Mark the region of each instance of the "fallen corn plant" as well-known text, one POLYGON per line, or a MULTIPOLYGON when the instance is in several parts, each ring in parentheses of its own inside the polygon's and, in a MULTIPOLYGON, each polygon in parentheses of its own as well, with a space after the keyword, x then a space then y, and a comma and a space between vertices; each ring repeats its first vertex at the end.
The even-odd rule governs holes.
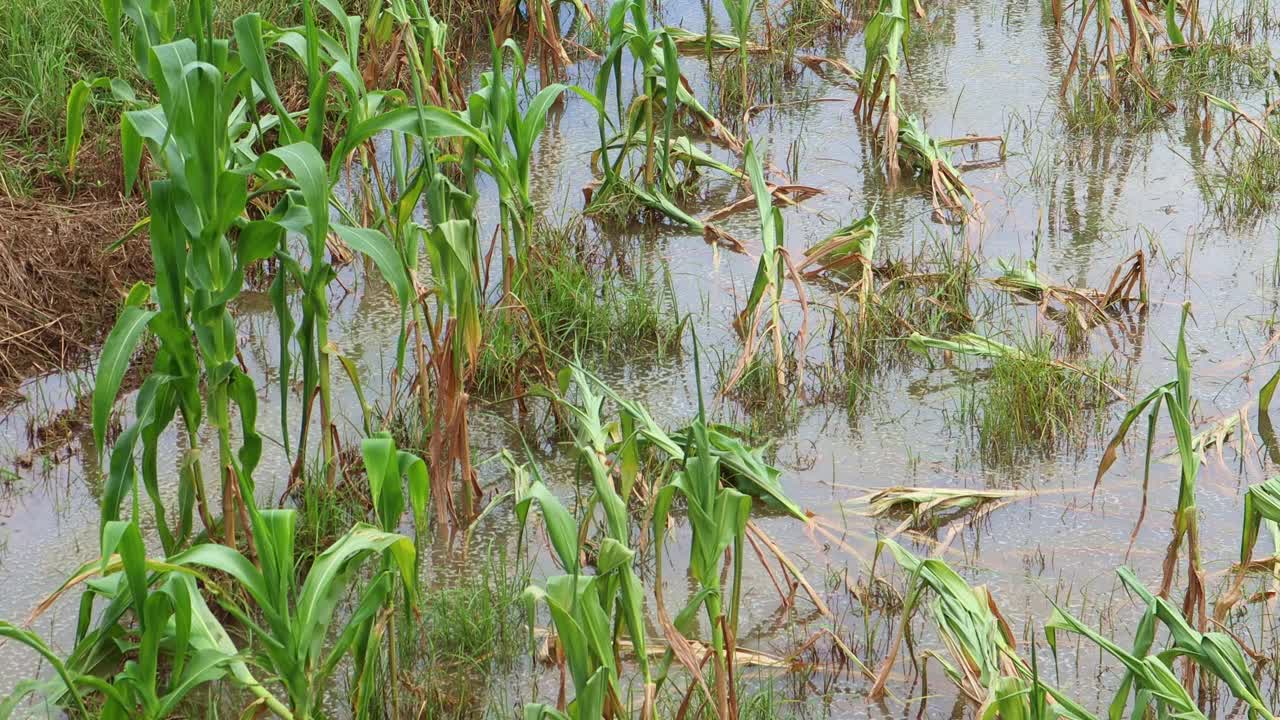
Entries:
POLYGON ((911 528, 937 528, 973 511, 977 514, 985 514, 999 507, 1020 499, 1031 497, 1033 493, 1029 491, 992 489, 966 489, 911 487, 889 487, 856 499, 855 503, 866 506, 866 512, 873 517, 907 516, 897 528, 890 533, 891 537, 911 528))
POLYGON ((1093 715, 1058 690, 1042 681, 1033 656, 1030 664, 1018 654, 1016 639, 986 586, 972 587, 941 559, 920 559, 890 538, 878 543, 877 552, 886 548, 909 577, 901 618, 888 654, 880 668, 870 693, 873 698, 882 696, 909 622, 928 594, 932 595, 931 615, 951 661, 936 652, 927 652, 925 657, 937 660, 965 697, 978 706, 976 717, 1067 718, 1071 720, 1093 720, 1093 715))
POLYGON ((997 260, 1002 274, 991 282, 998 287, 1037 303, 1042 314, 1049 315, 1050 303, 1056 303, 1059 313, 1082 330, 1111 319, 1111 313, 1126 309, 1135 303, 1144 307, 1148 298, 1147 264, 1145 252, 1139 250, 1116 266, 1105 289, 1079 288, 1054 283, 1040 274, 1034 260, 1021 265, 1011 261, 997 260))
POLYGON ((1006 344, 977 333, 967 332, 954 335, 947 339, 931 337, 918 333, 913 333, 907 340, 907 346, 915 352, 927 354, 929 350, 942 350, 947 355, 961 355, 994 359, 1004 359, 1039 363, 1081 375, 1098 383, 1118 399, 1125 399, 1124 393, 1109 384, 1094 371, 1060 360, 1050 358, 1046 359, 1021 348, 1006 344))
POLYGON ((880 232, 879 222, 873 212, 864 217, 836 230, 822 240, 805 250, 797 269, 805 278, 810 279, 823 275, 857 279, 854 285, 857 289, 860 316, 864 319, 870 295, 874 292, 874 258, 880 232))
POLYGON ((599 120, 600 149, 592 163, 604 172, 598 187, 589 190, 588 213, 629 216, 634 202, 714 239, 718 232, 679 208, 674 199, 682 184, 672 164, 671 146, 678 141, 677 122, 691 122, 732 150, 741 150, 740 142, 688 91, 680 72, 676 40, 663 29, 652 27, 643 0, 618 0, 611 6, 605 26, 608 34, 608 50, 596 77, 595 94, 601 113, 599 120), (622 64, 627 51, 639 67, 643 86, 631 107, 623 108, 622 64), (616 127, 617 136, 611 140, 608 125, 616 127), (608 113, 612 94, 613 116, 608 113))
POLYGON ((797 380, 803 381, 803 360, 806 349, 808 309, 802 281, 785 246, 784 225, 780 210, 773 205, 773 195, 765 181, 763 168, 752 143, 748 143, 746 150, 747 173, 756 202, 761 230, 761 252, 752 286, 745 303, 735 320, 735 328, 744 341, 744 347, 721 393, 728 393, 739 380, 757 353, 757 338, 761 322, 771 342, 773 370, 777 388, 781 390, 787 383, 782 310, 784 286, 789 276, 796 290, 804 318, 793 351, 797 366, 797 380))

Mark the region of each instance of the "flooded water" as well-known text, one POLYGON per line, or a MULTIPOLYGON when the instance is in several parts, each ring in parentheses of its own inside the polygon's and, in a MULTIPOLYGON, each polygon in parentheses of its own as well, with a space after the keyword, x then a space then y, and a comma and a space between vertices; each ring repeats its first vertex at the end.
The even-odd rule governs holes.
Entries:
MULTIPOLYGON (((1190 302, 1194 318, 1188 329, 1198 427, 1247 404, 1274 370, 1280 245, 1275 216, 1223 220, 1206 194, 1207 173, 1220 171, 1194 120, 1179 110, 1146 130, 1065 130, 1058 87, 1070 54, 1045 5, 1001 0, 951 0, 914 19, 901 95, 935 137, 1004 135, 1004 160, 964 171, 983 218, 961 229, 933 222, 927 191, 908 181, 890 189, 853 114, 853 91, 796 66, 774 108, 757 111, 743 136, 755 138, 772 163, 823 194, 783 212, 788 247, 797 252, 874 208, 883 226, 877 258, 908 258, 938 247, 967 248, 981 258, 981 276, 998 277, 997 259, 1035 260, 1042 275, 1078 287, 1105 288, 1114 266, 1140 248, 1151 256, 1149 308, 1087 334, 1088 358, 1112 358, 1130 402, 1175 375, 1171 357, 1183 302, 1190 302)), ((963 409, 984 392, 983 361, 959 359, 950 366, 936 357, 912 359, 875 374, 855 410, 842 401, 812 400, 764 426, 787 493, 831 530, 830 536, 777 516, 758 520, 839 613, 841 636, 862 636, 843 583, 867 577, 876 537, 898 525, 861 516, 854 499, 873 489, 894 486, 1026 489, 1031 497, 1004 505, 956 537, 943 557, 973 583, 989 586, 1017 635, 1047 619, 1055 598, 1128 645, 1133 614, 1113 570, 1128 563, 1150 587, 1157 587, 1177 496, 1177 465, 1163 461, 1153 467, 1148 514, 1131 553, 1126 556, 1142 497, 1142 421, 1094 497, 1091 493, 1101 450, 1130 403, 1113 402, 1094 426, 1086 422, 1086 440, 1000 462, 985 454, 963 409)), ((34 380, 0 426, 0 617, 18 621, 96 552, 99 476, 88 428, 73 429, 69 444, 52 459, 34 453, 28 428, 42 425, 90 386, 88 372, 34 380)), ((731 326, 755 272, 755 258, 708 246, 699 236, 669 227, 626 235, 604 235, 592 226, 593 238, 629 248, 628 261, 671 276, 680 311, 689 313, 709 356, 734 360, 739 346, 731 326)), ((362 372, 368 393, 385 398, 393 364, 399 310, 385 286, 349 265, 334 286, 332 339, 362 372)), ((1210 450, 1198 485, 1203 551, 1211 603, 1238 553, 1243 490, 1272 471, 1264 452, 1250 441, 1241 454, 1234 438, 1222 454, 1210 450)), ((549 219, 564 219, 582 208, 582 188, 591 181, 590 154, 598 145, 595 115, 572 96, 563 111, 552 116, 539 146, 533 198, 549 219)), ((696 378, 688 339, 681 354, 593 368, 624 395, 644 403, 663 424, 685 423, 696 411, 696 386, 717 387, 716 362, 706 362, 696 378)), ((248 294, 235 308, 250 374, 262 381, 260 421, 268 449, 258 476, 263 498, 277 498, 287 477, 275 385, 276 330, 267 297, 248 294)), ((900 700, 867 704, 868 683, 856 675, 810 681, 811 713, 840 717, 950 717, 965 710, 941 672, 933 672, 926 702, 901 703, 924 692, 918 687, 890 687, 900 700)), ((740 640, 749 647, 783 657, 824 622, 803 596, 789 613, 752 557, 740 640)), ((988 311, 977 319, 977 331, 1007 340, 1062 328, 999 291, 979 288, 988 311)), ((1099 673, 1096 650, 1064 647, 1058 657, 1059 683, 1085 705, 1101 711, 1117 675, 1099 673)), ((474 403, 471 433, 476 458, 519 445, 514 407, 474 403)), ((61 602, 33 625, 63 650, 69 649, 76 610, 74 600, 61 602)), ((0 693, 34 672, 33 656, 9 644, 0 647, 0 693)), ((573 471, 566 448, 545 445, 538 462, 568 495, 573 471)), ((666 0, 660 14, 668 24, 702 29, 702 3, 666 0)), ((737 182, 711 175, 696 215, 742 196, 737 182)), ((863 66, 861 32, 813 49, 863 66)), ((812 313, 810 363, 821 364, 832 322, 827 312, 812 313)), ((1269 654, 1277 642, 1269 617, 1244 620, 1252 647, 1269 654)), ((755 213, 743 213, 724 224, 755 253, 759 246, 755 213)), ((700 56, 684 56, 681 66, 698 96, 706 98, 707 70, 700 56)), ((511 543, 509 513, 499 512, 482 534, 511 543)), ((721 398, 711 411, 720 418, 748 421, 748 410, 721 398)), ((356 438, 359 406, 345 393, 343 435, 356 438)), ((183 445, 173 436, 162 451, 162 467, 179 467, 183 445)), ((596 64, 586 60, 570 69, 570 81, 591 86, 596 64)), ((957 148, 956 160, 997 160, 995 148, 957 148)), ((669 606, 682 607, 688 586, 668 576, 669 606)), ((828 287, 808 285, 815 308, 836 302, 828 287)), ((486 483, 501 490, 504 473, 493 463, 481 471, 486 483)), ((1162 458, 1174 449, 1163 420, 1155 449, 1162 458)), ((1257 104, 1262 91, 1241 84, 1235 97, 1257 104)), ((679 568, 686 547, 675 541, 667 560, 679 568)), ((737 160, 712 144, 702 148, 733 165, 737 160)), ((1055 661, 1040 641, 1043 667, 1055 661)))

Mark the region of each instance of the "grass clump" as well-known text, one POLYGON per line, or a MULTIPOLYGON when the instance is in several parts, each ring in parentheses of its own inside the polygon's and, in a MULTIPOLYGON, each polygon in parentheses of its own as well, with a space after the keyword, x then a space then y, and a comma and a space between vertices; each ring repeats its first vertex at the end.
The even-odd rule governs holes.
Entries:
POLYGON ((979 257, 965 248, 938 238, 910 256, 880 261, 870 257, 858 282, 849 286, 833 308, 833 328, 829 341, 831 352, 821 394, 834 400, 842 398, 850 411, 861 407, 885 371, 904 365, 910 358, 908 347, 901 341, 914 333, 948 336, 970 330, 976 318, 985 315, 989 309, 983 295, 974 292, 980 269, 979 257))
POLYGON ((591 354, 603 362, 635 355, 640 352, 659 356, 678 347, 680 324, 675 298, 647 269, 610 267, 602 254, 587 246, 583 224, 578 222, 562 227, 541 227, 531 246, 527 270, 513 289, 512 296, 483 316, 485 344, 480 353, 473 387, 484 396, 495 397, 517 393, 531 371, 542 369, 544 360, 553 355, 591 354))
POLYGON ((466 571, 445 585, 424 591, 422 621, 415 630, 419 634, 405 648, 414 658, 406 666, 410 694, 414 697, 418 717, 439 718, 459 718, 482 717, 503 692, 496 685, 502 674, 512 669, 518 655, 526 651, 528 635, 524 625, 521 595, 528 581, 527 573, 523 568, 508 567, 506 558, 494 557, 477 572, 466 571))
POLYGON ((1024 343, 1013 352, 995 355, 987 375, 987 381, 964 402, 961 415, 976 424, 979 441, 984 458, 995 462, 1014 461, 1031 452, 1047 453, 1069 442, 1083 443, 1088 436, 1084 423, 1090 419, 1101 420, 1102 416, 1096 412, 1107 404, 1112 397, 1104 382, 1112 373, 1108 364, 1096 364, 1086 368, 1076 368, 1054 359, 1052 341, 1045 337, 1038 337, 1024 343))

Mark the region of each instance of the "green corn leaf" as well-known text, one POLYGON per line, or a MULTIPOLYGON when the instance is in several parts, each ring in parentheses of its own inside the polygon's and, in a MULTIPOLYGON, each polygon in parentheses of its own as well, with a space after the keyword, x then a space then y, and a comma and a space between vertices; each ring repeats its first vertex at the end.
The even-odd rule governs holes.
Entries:
POLYGON ((310 217, 310 240, 313 257, 318 257, 323 248, 329 227, 329 184, 323 159, 313 145, 302 141, 273 149, 264 156, 264 160, 271 158, 276 161, 267 165, 284 166, 288 168, 300 190, 310 217))
MULTIPOLYGON (((27 690, 41 692, 46 698, 52 698, 65 692, 70 694, 75 706, 88 717, 89 711, 76 688, 76 678, 59 657, 38 635, 4 621, 0 621, 0 638, 7 638, 27 646, 38 653, 55 671, 61 682, 61 687, 53 683, 32 684, 27 686, 27 690)), ((20 694, 16 693, 13 697, 0 704, 0 718, 7 718, 14 707, 9 705, 9 701, 14 698, 21 698, 20 694)))
POLYGON ((99 455, 103 452, 108 421, 126 371, 149 322, 156 316, 156 312, 133 305, 125 307, 115 325, 107 336, 97 370, 93 395, 93 408, 92 417, 95 445, 99 455))
POLYGON ((415 574, 415 552, 412 542, 402 535, 384 532, 363 524, 358 524, 319 556, 302 584, 296 611, 298 621, 296 630, 310 645, 312 655, 319 655, 326 634, 323 630, 330 624, 346 590, 348 580, 366 556, 390 551, 410 598, 414 597, 415 590, 412 585, 415 574))
POLYGON ((546 523, 548 535, 562 567, 569 573, 577 573, 579 566, 578 527, 573 517, 564 507, 556 496, 540 481, 535 481, 529 487, 525 497, 517 501, 515 511, 523 533, 526 524, 530 505, 536 500, 546 523))
POLYGON ((374 506, 375 516, 379 525, 384 531, 391 532, 396 528, 405 509, 405 500, 400 480, 396 446, 389 433, 384 432, 376 436, 363 439, 360 448, 374 506))
POLYGON ((86 112, 91 94, 98 81, 87 81, 82 79, 76 82, 70 89, 66 103, 66 133, 64 153, 64 160, 70 173, 74 174, 79 149, 83 140, 86 112))
POLYGON ((410 302, 414 300, 414 290, 400 254, 387 236, 380 231, 366 228, 357 228, 335 223, 333 229, 350 248, 370 258, 375 264, 392 289, 398 301, 400 310, 400 329, 397 345, 397 369, 401 369, 404 364, 407 341, 407 315, 410 302))

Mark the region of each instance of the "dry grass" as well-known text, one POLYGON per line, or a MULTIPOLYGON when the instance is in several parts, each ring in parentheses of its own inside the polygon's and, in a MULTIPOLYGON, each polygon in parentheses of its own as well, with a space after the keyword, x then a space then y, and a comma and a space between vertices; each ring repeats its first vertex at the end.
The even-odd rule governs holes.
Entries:
POLYGON ((152 264, 145 236, 132 238, 119 249, 108 253, 108 247, 129 229, 142 213, 140 204, 115 197, 67 203, 58 200, 0 199, 0 396, 25 378, 80 363, 90 357, 114 321, 123 294, 132 283, 150 276, 152 264))

